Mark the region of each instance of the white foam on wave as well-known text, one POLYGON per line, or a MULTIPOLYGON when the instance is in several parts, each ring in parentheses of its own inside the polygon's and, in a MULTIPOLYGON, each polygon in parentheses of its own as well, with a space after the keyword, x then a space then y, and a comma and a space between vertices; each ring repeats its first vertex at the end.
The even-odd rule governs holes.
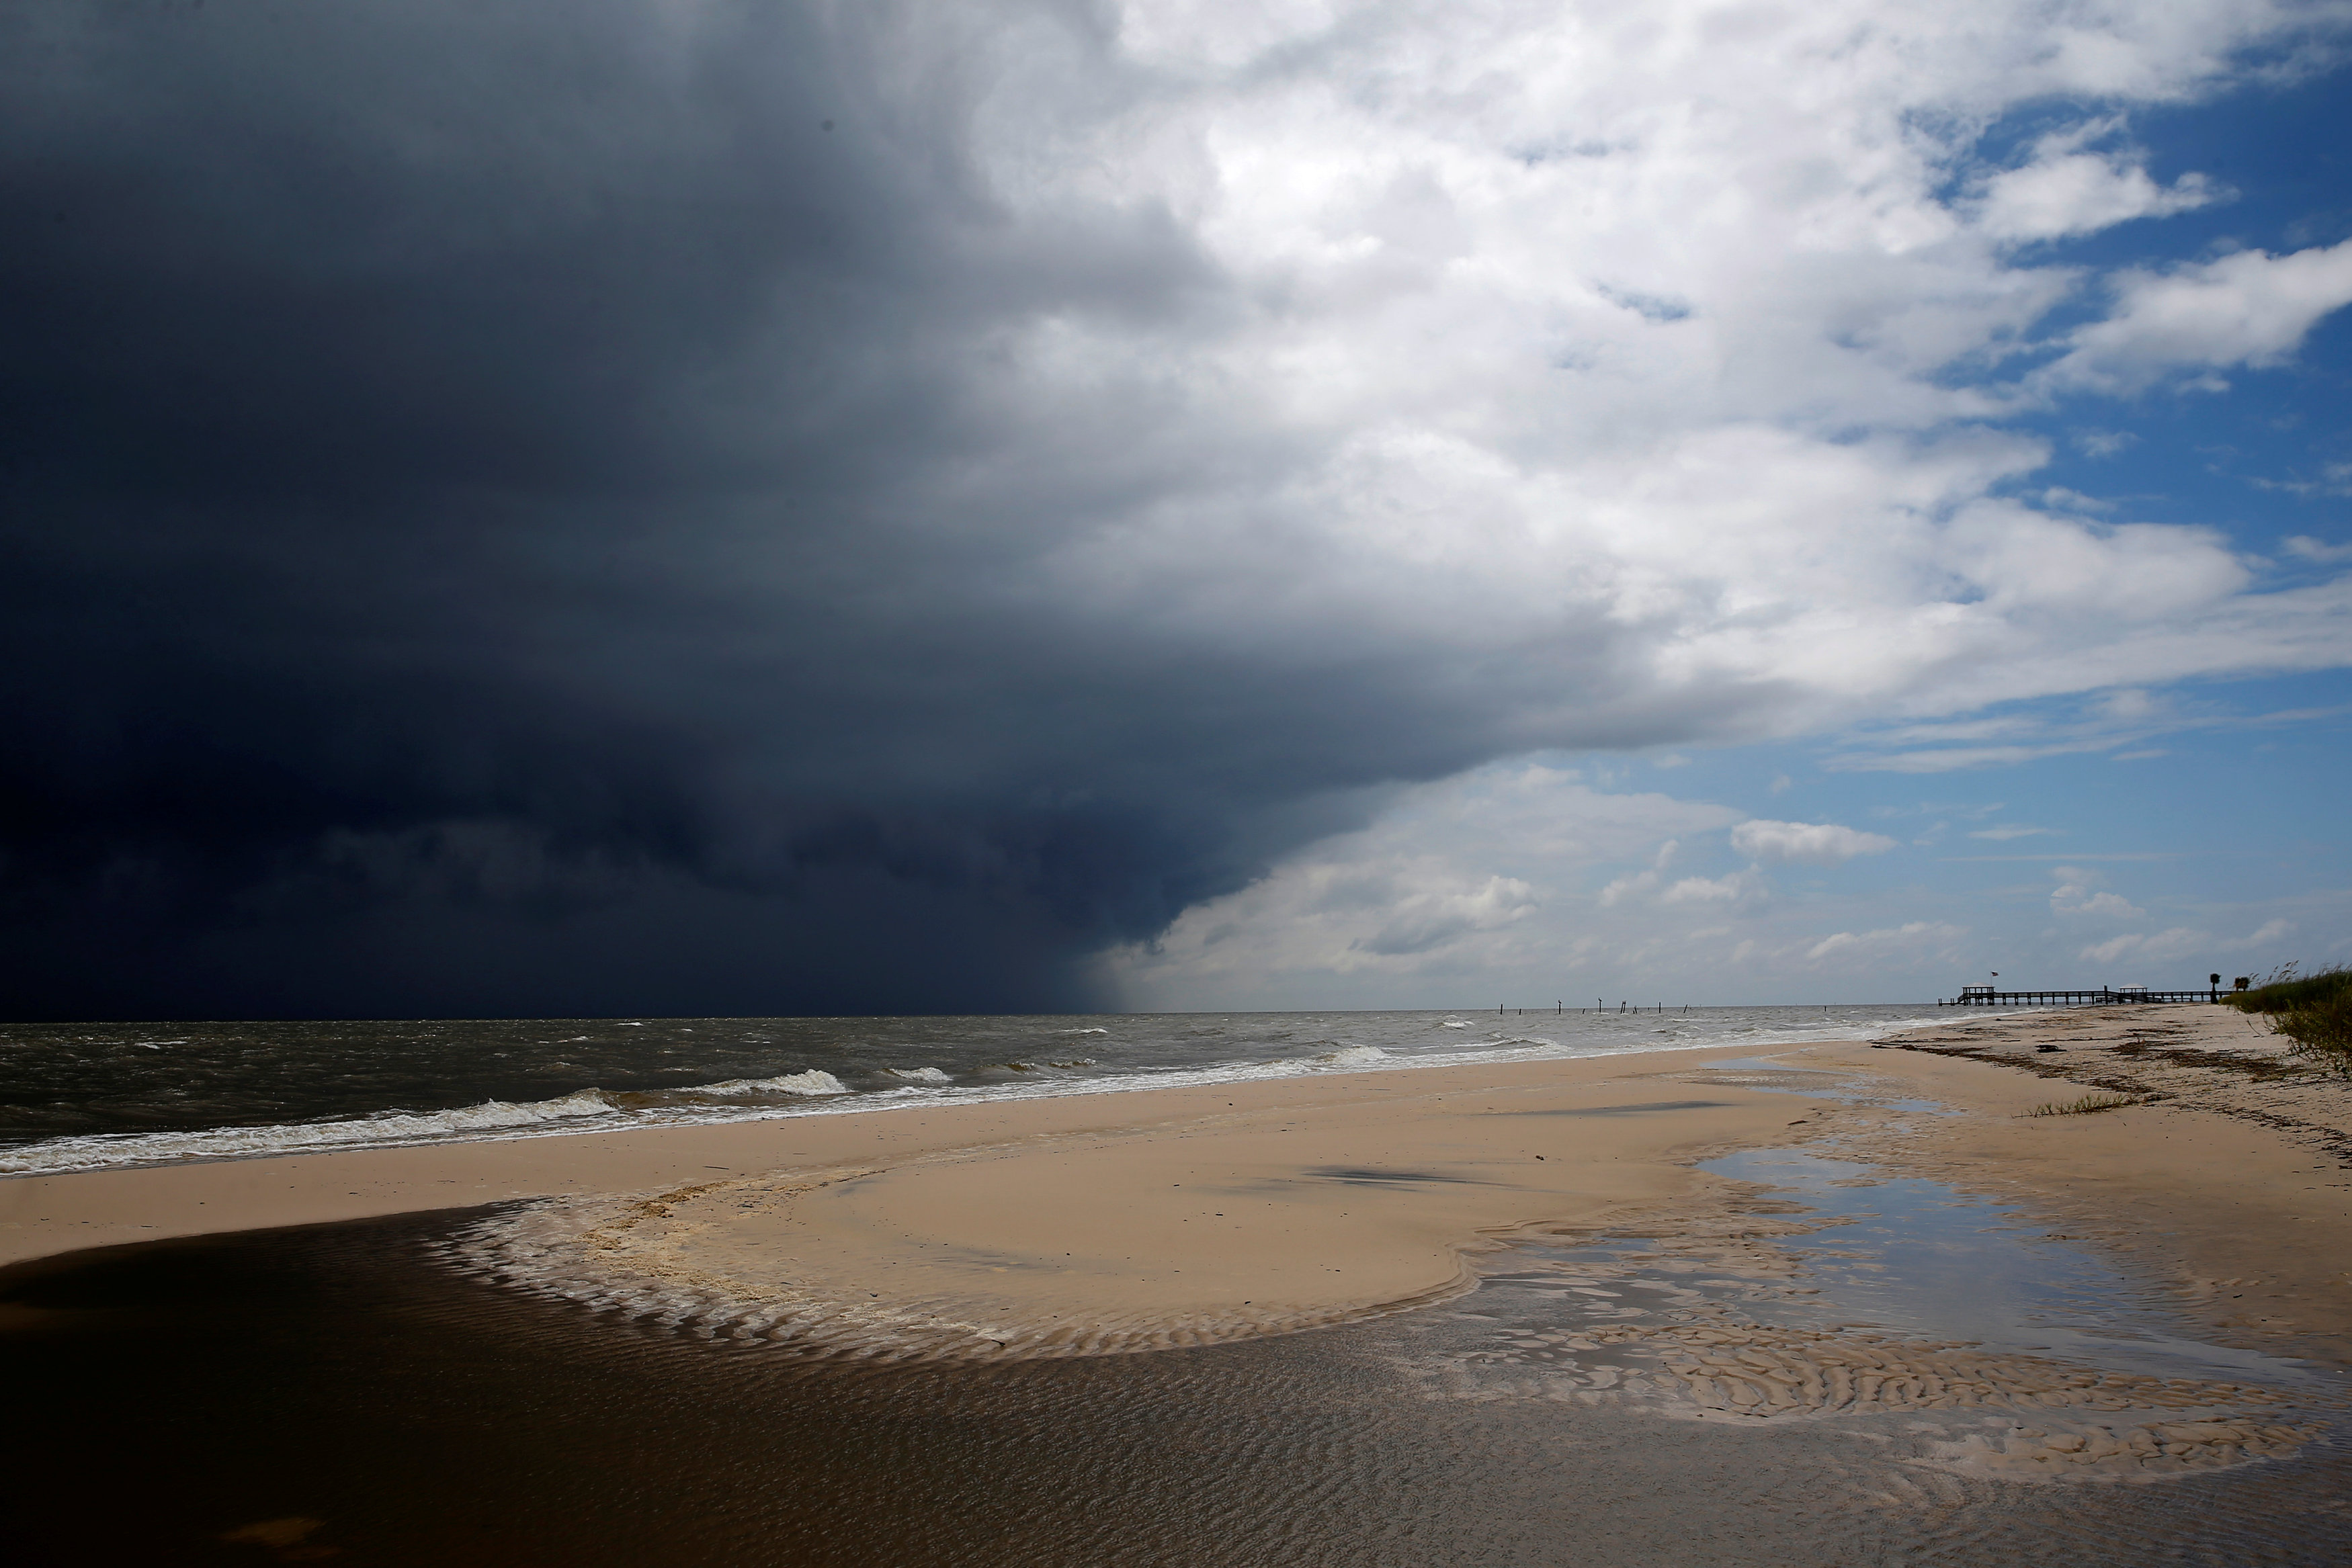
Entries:
POLYGON ((614 1114, 615 1108, 600 1091, 591 1089, 541 1102, 510 1103, 493 1100, 469 1106, 426 1113, 388 1112, 348 1121, 208 1129, 196 1132, 91 1135, 54 1139, 0 1151, 0 1175, 54 1174, 132 1165, 310 1152, 404 1143, 470 1140, 585 1117, 614 1114))
POLYGON ((1108 1035, 1110 1031, 1105 1027, 1087 1027, 1071 1029, 1054 1031, 1059 1033, 1083 1035, 1108 1035))
POLYGON ((1471 1026, 1465 1021, 1458 1020, 1446 1020, 1436 1026, 1444 1029, 1466 1030, 1471 1026))
POLYGON ((945 1084, 952 1082, 950 1075, 932 1066, 908 1069, 892 1068, 882 1070, 887 1075, 914 1082, 945 1084))
POLYGON ((813 1070, 755 1080, 737 1079, 709 1084, 688 1086, 677 1092, 733 1097, 761 1093, 780 1092, 799 1095, 833 1095, 851 1092, 842 1082, 827 1071, 813 1070))
MULTIPOLYGON (((52 1174, 226 1158, 244 1158, 418 1144, 490 1141, 592 1129, 589 1119, 601 1118, 616 1126, 711 1119, 685 1104, 618 1103, 603 1090, 590 1088, 538 1102, 486 1101, 474 1105, 422 1113, 389 1112, 347 1120, 163 1133, 69 1136, 0 1149, 0 1176, 52 1174)), ((662 1092, 736 1099, 775 1093, 805 1098, 849 1095, 852 1092, 829 1071, 811 1070, 757 1080, 734 1080, 662 1092)))
MULTIPOLYGON (((1393 1053, 1373 1046, 1352 1046, 1313 1057, 1150 1067, 1093 1078, 1023 1074, 1015 1080, 959 1085, 938 1069, 895 1070, 902 1087, 856 1093, 823 1070, 666 1090, 650 1098, 631 1092, 619 1103, 594 1088, 537 1103, 498 1102, 432 1113, 389 1113, 349 1121, 212 1129, 196 1132, 85 1135, 0 1148, 0 1177, 409 1144, 496 1141, 623 1128, 744 1122, 793 1116, 868 1113, 1000 1101, 1228 1084, 1332 1070, 1381 1071, 1649 1053, 1733 1045, 1758 1048, 1894 1032, 1948 1021, 1924 1016, 1693 1030, 1699 1038, 1600 1039, 1572 1042, 1524 1035, 1464 1041, 1438 1051, 1393 1053), (772 1093, 791 1097, 788 1102, 753 1097, 772 1093)), ((1468 1029, 1468 1022, 1449 1020, 1440 1027, 1468 1029)))

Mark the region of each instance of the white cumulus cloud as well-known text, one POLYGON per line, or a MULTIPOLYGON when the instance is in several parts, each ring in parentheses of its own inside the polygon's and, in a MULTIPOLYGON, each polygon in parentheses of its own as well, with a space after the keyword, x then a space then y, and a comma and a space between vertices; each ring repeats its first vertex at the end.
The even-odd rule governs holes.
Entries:
MULTIPOLYGON (((1138 87, 1076 108, 1049 80, 1004 82, 986 166, 1015 212, 1097 199, 1165 211, 1206 269, 1199 313, 1171 326, 1107 310, 1055 311, 1003 341, 1003 398, 1065 430, 1119 408, 1136 414, 1090 494, 1122 498, 1042 557, 1055 601, 1163 642, 1288 653, 1309 627, 1315 661, 1405 650, 1479 669, 1476 706, 1533 746, 1620 745, 1634 712, 1677 715, 1642 744, 1800 733, 1885 713, 1963 712, 2013 699, 2244 671, 2323 667, 2352 659, 2344 583, 2262 594, 2220 534, 2028 505, 2003 488, 2049 461, 2045 442, 1999 426, 2032 390, 1982 380, 2054 308, 2102 285, 2096 274, 2020 258, 2019 236, 2089 231, 2207 199, 2195 181, 2158 186, 2125 153, 2096 151, 2120 107, 2206 92, 2246 45, 2300 25, 2290 8, 2261 5, 1940 7, 1858 0, 1743 14, 1735 45, 1708 5, 1526 4, 1223 5, 1190 1, 1122 8, 1118 69, 1138 87), (2045 138, 2025 166, 1975 175, 1977 129, 2011 107, 2073 100, 2106 106, 2045 138)), ((2123 392, 2166 367, 2271 362, 2345 296, 2341 248, 2128 268, 2114 278, 2114 310, 2075 333, 2052 377, 2123 392)))
POLYGON ((1379 929, 1353 944, 1360 951, 1380 956, 1400 956, 1426 952, 1473 932, 1492 930, 1525 917, 1538 906, 1529 884, 1517 879, 1491 875, 1476 888, 1455 890, 1418 889, 1393 899, 1379 929))
POLYGON ((2049 384, 2121 392, 2139 391, 2168 372, 2275 364, 2294 351, 2321 319, 2352 301, 2352 241, 2277 256, 2252 249, 2203 264, 2166 270, 2134 270, 2117 279, 2116 309, 2105 319, 2073 332, 2071 351, 2043 372, 2049 384))
POLYGON ((2132 219, 2163 216, 2205 205, 2223 194, 2205 175, 2190 172, 2169 186, 2159 185, 2137 161, 2079 149, 2084 133, 2105 129, 2096 125, 2042 140, 2030 162, 1987 179, 1977 209, 1977 220, 1987 233, 2002 239, 2028 241, 2095 232, 2132 219))
MULTIPOLYGON (((2352 561, 2352 543, 2332 545, 2309 536, 2287 537, 2282 543, 2288 553, 2308 560, 2327 563, 2352 561)), ((2339 467, 2345 470, 2342 478, 2347 486, 2352 486, 2352 465, 2331 465, 2331 471, 2339 467)))
POLYGON ((2050 895, 2050 906, 2056 915, 2126 919, 2144 918, 2145 912, 2116 894, 2094 890, 2101 879, 2097 873, 2075 866, 2060 866, 2053 871, 2058 883, 2050 895))
POLYGON ((1751 871, 1730 873, 1717 878, 1689 877, 1676 881, 1658 896, 1662 904, 1731 903, 1758 894, 1762 891, 1761 879, 1751 871))
POLYGON ((2242 951, 2269 946, 2293 934, 2298 928, 2294 923, 2283 918, 2273 918, 2245 936, 2219 944, 2227 950, 2242 951))
POLYGON ((1759 862, 1798 862, 1832 866, 1859 856, 1881 853, 1896 847, 1893 838, 1832 824, 1818 824, 1755 819, 1739 824, 1731 834, 1731 844, 1739 852, 1759 862))
POLYGON ((1820 940, 1805 951, 1804 957, 1816 963, 1837 956, 1861 957, 1884 955, 1894 949, 1932 955, 1947 962, 1959 961, 1956 944, 1968 934, 1968 928, 1943 922, 1908 922, 1899 926, 1863 932, 1838 932, 1820 940))
MULTIPOLYGON (((2126 934, 2082 948, 2080 957, 2099 964, 2114 964, 2126 959, 2156 963, 2175 961, 2210 949, 2214 941, 2206 932, 2184 927, 2176 927, 2154 934, 2126 934)), ((2101 984, 2144 984, 2157 989, 2167 988, 2158 981, 2130 977, 2103 979, 2101 984)))

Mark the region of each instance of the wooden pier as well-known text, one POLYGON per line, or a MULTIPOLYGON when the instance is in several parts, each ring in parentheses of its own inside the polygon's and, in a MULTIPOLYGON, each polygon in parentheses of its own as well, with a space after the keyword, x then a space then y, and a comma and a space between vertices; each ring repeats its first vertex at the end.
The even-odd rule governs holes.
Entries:
POLYGON ((1989 988, 1967 987, 1957 999, 1938 999, 1937 1006, 2078 1005, 2083 1006, 2126 1005, 2142 1003, 2219 1003, 2227 993, 2218 987, 2193 990, 2152 990, 2141 988, 2055 989, 1997 991, 1989 988))

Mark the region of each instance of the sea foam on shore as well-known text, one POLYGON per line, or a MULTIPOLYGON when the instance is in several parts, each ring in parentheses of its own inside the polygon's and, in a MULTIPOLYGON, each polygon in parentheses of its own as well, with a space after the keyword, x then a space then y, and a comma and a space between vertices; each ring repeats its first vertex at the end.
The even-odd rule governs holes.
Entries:
POLYGON ((523 1137, 1250 1082, 1319 1073, 1614 1055, 1731 1044, 1776 1045, 1898 1030, 1925 1021, 1916 1007, 1708 1009, 1670 1013, 1562 1012, 1484 1019, 1433 1012, 1068 1018, 627 1020, 350 1025, 17 1026, 0 1034, 14 1070, 0 1097, 0 1176, 57 1174, 212 1159, 523 1137))

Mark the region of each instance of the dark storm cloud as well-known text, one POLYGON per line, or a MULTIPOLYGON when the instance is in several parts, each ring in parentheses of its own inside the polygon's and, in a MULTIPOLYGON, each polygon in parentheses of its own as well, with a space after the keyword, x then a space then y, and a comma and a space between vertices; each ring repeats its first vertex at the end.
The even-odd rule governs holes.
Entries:
MULTIPOLYGON (((1012 1008, 1085 1001, 1088 957, 1139 940, 1418 782, 1526 750, 1737 742, 2138 684, 2343 664, 2342 581, 2269 592, 2212 532, 2043 509, 2015 489, 2048 451, 1989 423, 2035 401, 2017 349, 2088 279, 2017 236, 2091 233, 2203 196, 2053 131, 2025 167, 1968 168, 1971 126, 2009 102, 2073 103, 2102 139, 2117 95, 2201 92, 2235 40, 2290 25, 2208 0, 2148 35, 2009 0, 1981 19, 1861 0, 1767 16, 1736 40, 1679 0, 1640 47, 1607 6, 1097 5, 1092 0, 24 0, 0 16, 0 1013, 669 1012, 1012 1008)), ((2136 386, 2271 364, 2352 292, 2352 254, 2242 251, 2192 266, 2159 252, 2105 280, 2114 315, 2041 345, 2136 386)), ((1398 876, 1360 935, 1404 957, 1421 921, 1514 922, 1488 867, 1398 876)))
MULTIPOLYGON (((1203 455, 1160 434, 1181 423, 1147 376, 1046 406, 1002 396, 1003 331, 1047 313, 1117 318, 1135 338, 1213 336, 1231 304, 1221 278, 1165 210, 1146 201, 1007 209, 970 163, 966 120, 992 69, 991 17, 783 5, 24 5, 12 9, 0 107, 0 484, 5 484, 4 1011, 14 1013, 886 1010, 1050 1005, 1075 999, 1067 962, 1247 880, 1271 852, 1344 820, 1349 790, 1454 768, 1496 745, 1491 702, 1462 703, 1464 683, 1526 681, 1507 669, 1430 672, 1375 638, 1230 649, 1055 601, 1031 567, 1077 529, 1197 478, 1203 455)), ((1215 464, 1278 468, 1284 453, 1236 424, 1215 464)), ((1085 16, 1038 14, 1081 65, 1093 46, 1085 16)))

